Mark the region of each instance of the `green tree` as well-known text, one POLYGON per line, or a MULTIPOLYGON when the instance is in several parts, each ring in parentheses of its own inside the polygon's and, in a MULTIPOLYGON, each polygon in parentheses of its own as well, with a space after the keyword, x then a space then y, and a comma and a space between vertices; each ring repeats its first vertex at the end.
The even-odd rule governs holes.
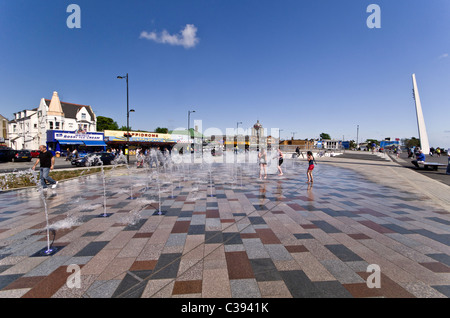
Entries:
POLYGON ((368 148, 372 148, 372 144, 375 143, 376 146, 379 146, 380 144, 381 143, 377 140, 373 139, 368 139, 366 140, 367 146, 368 148))
POLYGON ((97 131, 112 130, 118 130, 118 124, 112 118, 101 116, 97 116, 97 131))
POLYGON ((403 145, 409 148, 416 147, 420 147, 420 139, 414 138, 416 137, 411 137, 409 140, 408 138, 402 139, 402 141, 403 145))
POLYGON ((164 128, 158 127, 155 129, 155 133, 159 133, 166 134, 168 133, 168 128, 164 128))
POLYGON ((321 133, 320 136, 321 139, 324 140, 331 140, 331 138, 329 134, 327 133, 321 133))

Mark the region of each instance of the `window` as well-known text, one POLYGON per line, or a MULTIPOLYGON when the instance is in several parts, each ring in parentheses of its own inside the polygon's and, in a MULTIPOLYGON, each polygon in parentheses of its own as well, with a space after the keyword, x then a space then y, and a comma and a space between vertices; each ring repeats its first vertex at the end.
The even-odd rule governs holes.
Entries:
POLYGON ((55 129, 53 127, 53 122, 49 122, 49 129, 51 130, 55 129))
POLYGON ((86 120, 86 113, 82 113, 81 115, 81 119, 84 120, 86 120))
POLYGON ((35 122, 34 127, 35 130, 37 128, 37 124, 35 122))
POLYGON ((59 129, 60 127, 60 122, 55 122, 55 129, 59 129))

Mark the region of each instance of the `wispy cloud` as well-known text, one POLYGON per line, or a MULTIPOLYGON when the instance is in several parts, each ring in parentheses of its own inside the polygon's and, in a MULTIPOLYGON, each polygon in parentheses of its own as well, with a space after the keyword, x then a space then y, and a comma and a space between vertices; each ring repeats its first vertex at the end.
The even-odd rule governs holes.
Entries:
POLYGON ((192 24, 187 24, 184 29, 179 32, 181 33, 175 34, 170 34, 168 31, 164 30, 159 34, 154 32, 141 31, 140 38, 154 41, 158 43, 169 44, 171 45, 182 46, 187 49, 195 47, 199 43, 199 39, 197 37, 197 28, 192 24))
POLYGON ((449 54, 447 53, 445 53, 441 55, 440 54, 439 59, 441 59, 448 58, 449 56, 449 54))

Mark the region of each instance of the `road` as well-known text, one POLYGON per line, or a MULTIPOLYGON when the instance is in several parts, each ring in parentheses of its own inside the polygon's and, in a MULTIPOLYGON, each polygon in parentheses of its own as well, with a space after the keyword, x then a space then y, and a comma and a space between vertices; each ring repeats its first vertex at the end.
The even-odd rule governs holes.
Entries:
MULTIPOLYGON (((435 180, 439 181, 445 184, 450 186, 450 175, 446 174, 446 166, 439 167, 437 171, 431 170, 427 170, 422 167, 417 169, 411 162, 414 158, 408 158, 407 153, 401 153, 399 159, 396 158, 396 155, 391 154, 391 157, 394 161, 407 168, 412 169, 435 180)), ((426 156, 426 162, 435 162, 443 164, 448 164, 448 159, 447 155, 442 155, 439 157, 435 155, 433 156, 426 156)))
MULTIPOLYGON (((0 162, 0 174, 20 171, 27 170, 33 167, 36 161, 36 158, 33 158, 31 162, 0 162)), ((60 158, 55 157, 55 165, 54 170, 65 169, 72 169, 83 168, 81 167, 77 167, 73 165, 68 161, 64 160, 67 158, 59 157, 60 158)), ((130 156, 130 163, 135 163, 135 157, 130 156)), ((38 165, 36 169, 40 168, 38 163, 38 165)))

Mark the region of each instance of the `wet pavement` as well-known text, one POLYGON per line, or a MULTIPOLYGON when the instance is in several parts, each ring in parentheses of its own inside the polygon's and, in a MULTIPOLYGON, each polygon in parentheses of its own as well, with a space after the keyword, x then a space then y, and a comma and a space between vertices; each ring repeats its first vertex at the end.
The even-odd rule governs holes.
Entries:
MULTIPOLYGON (((440 199, 447 188, 431 193, 422 192, 409 183, 385 178, 400 165, 386 160, 365 161, 346 158, 317 158, 313 184, 306 183, 306 162, 301 159, 286 159, 283 165, 284 175, 269 174, 267 179, 259 180, 256 163, 178 164, 164 168, 140 169, 133 167, 108 171, 105 175, 99 174, 62 182, 43 196, 34 188, 0 193, 0 297, 109 298, 114 297, 217 298, 394 297, 450 297, 450 208, 440 199), (51 257, 40 254, 49 244, 58 249, 51 257), (48 229, 46 220, 45 205, 48 213, 48 229), (374 287, 371 283, 382 282, 374 287)), ((398 173, 403 178, 414 178, 418 173, 402 168, 398 173)), ((426 183, 432 179, 419 179, 426 183)))

